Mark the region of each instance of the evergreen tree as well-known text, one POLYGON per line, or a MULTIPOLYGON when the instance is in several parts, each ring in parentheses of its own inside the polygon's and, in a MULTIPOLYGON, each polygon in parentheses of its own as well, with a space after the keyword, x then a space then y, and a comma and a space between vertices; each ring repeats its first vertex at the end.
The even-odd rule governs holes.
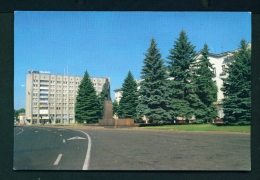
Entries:
POLYGON ((175 41, 174 48, 170 50, 170 54, 167 58, 169 59, 168 63, 168 67, 169 75, 173 80, 169 82, 169 87, 171 95, 172 100, 169 106, 170 111, 172 116, 176 119, 178 117, 182 117, 186 119, 190 119, 194 115, 204 113, 200 110, 205 106, 200 100, 195 93, 196 86, 194 82, 194 70, 196 51, 194 50, 195 46, 191 45, 191 42, 188 41, 188 38, 184 30, 182 30, 178 39, 175 41))
POLYGON ((76 121, 82 123, 85 121, 87 122, 85 123, 96 123, 101 117, 100 103, 99 103, 97 95, 93 85, 90 79, 88 72, 86 71, 82 80, 79 86, 78 94, 76 99, 75 110, 75 115, 76 121))
POLYGON ((119 105, 118 114, 120 118, 129 118, 136 119, 136 109, 138 102, 137 103, 138 98, 137 89, 137 85, 131 72, 129 71, 127 76, 125 79, 121 89, 122 91, 122 97, 119 103, 119 105))
POLYGON ((118 116, 119 103, 118 105, 118 103, 115 99, 112 105, 113 105, 113 114, 117 116, 118 116))
POLYGON ((147 53, 145 55, 145 59, 143 60, 144 66, 142 67, 141 78, 144 80, 140 82, 139 96, 138 101, 137 111, 139 116, 143 116, 144 115, 148 118, 151 123, 157 123, 165 121, 170 119, 171 117, 168 111, 167 102, 168 104, 168 100, 167 79, 166 68, 163 64, 164 62, 161 58, 161 54, 160 54, 156 44, 154 38, 152 38, 150 46, 147 53))
POLYGON ((196 120, 200 121, 210 121, 216 119, 217 115, 216 108, 214 104, 213 103, 217 101, 217 92, 218 90, 216 85, 213 80, 215 76, 214 72, 213 71, 213 67, 208 58, 208 56, 209 52, 208 47, 206 43, 201 51, 201 56, 198 60, 196 64, 195 71, 196 77, 195 75, 194 81, 196 85, 196 93, 201 101, 205 106, 202 106, 202 109, 200 109, 200 113, 197 109, 196 116, 196 120))
POLYGON ((223 100, 224 116, 224 120, 232 124, 246 123, 250 123, 251 119, 251 51, 247 47, 246 41, 242 38, 240 45, 239 50, 234 53, 234 60, 228 64, 228 68, 225 70, 228 74, 228 78, 223 78, 223 87, 222 89, 225 96, 223 100))

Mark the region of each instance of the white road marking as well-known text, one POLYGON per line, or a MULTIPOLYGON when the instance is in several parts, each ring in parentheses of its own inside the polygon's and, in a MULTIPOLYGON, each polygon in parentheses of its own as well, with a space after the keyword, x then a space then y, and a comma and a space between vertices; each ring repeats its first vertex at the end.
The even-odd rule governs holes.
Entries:
POLYGON ((58 165, 59 162, 62 156, 62 154, 59 154, 56 160, 53 165, 58 165))
POLYGON ((63 143, 65 143, 65 139, 63 139, 63 143))
POLYGON ((57 129, 60 130, 67 130, 65 129, 57 129))
POLYGON ((58 135, 63 136, 61 134, 58 135))
POLYGON ((34 131, 37 132, 39 131, 34 131))
POLYGON ((77 137, 70 138, 66 140, 69 140, 82 139, 86 139, 86 138, 75 136, 77 137))
POLYGON ((88 147, 85 160, 83 166, 82 170, 88 170, 90 161, 90 157, 91 147, 91 139, 89 135, 83 131, 79 130, 76 131, 79 131, 87 135, 88 139, 88 147))
POLYGON ((14 135, 16 135, 20 134, 24 131, 23 130, 22 128, 18 128, 22 130, 22 131, 14 135))

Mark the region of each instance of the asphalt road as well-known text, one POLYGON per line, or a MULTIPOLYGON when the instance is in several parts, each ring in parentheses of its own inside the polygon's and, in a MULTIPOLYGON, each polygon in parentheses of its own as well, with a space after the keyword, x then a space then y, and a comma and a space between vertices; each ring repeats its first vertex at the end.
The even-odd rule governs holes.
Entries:
POLYGON ((13 166, 14 170, 82 170, 84 165, 86 166, 85 162, 87 154, 88 146, 88 139, 87 135, 81 132, 74 130, 70 130, 55 128, 33 127, 14 127, 14 164, 13 166))
POLYGON ((87 136, 84 132, 88 134, 91 140, 90 142, 91 148, 88 170, 243 170, 247 171, 250 170, 250 134, 236 133, 189 132, 157 131, 133 129, 122 129, 92 128, 86 127, 79 129, 83 132, 76 131, 75 129, 67 130, 58 130, 58 128, 49 128, 43 127, 37 130, 33 127, 15 127, 15 135, 14 158, 14 169, 56 169, 63 170, 67 169, 76 170, 81 170, 84 163, 89 142, 87 136), (84 137, 85 139, 67 141, 63 144, 63 139, 67 139, 75 136, 84 137), (59 153, 63 155, 58 165, 53 165, 59 153), (62 137, 56 134, 62 132, 62 137), (22 129, 25 131, 17 135, 22 129))

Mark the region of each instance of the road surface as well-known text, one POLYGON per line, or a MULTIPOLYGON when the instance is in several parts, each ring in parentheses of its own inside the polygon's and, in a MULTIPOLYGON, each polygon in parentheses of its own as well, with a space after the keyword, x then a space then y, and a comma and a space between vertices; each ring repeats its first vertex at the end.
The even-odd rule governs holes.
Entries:
POLYGON ((15 139, 14 152, 14 169, 21 170, 27 169, 42 170, 82 170, 85 162, 88 161, 87 170, 243 170, 247 171, 250 170, 250 134, 242 133, 224 133, 202 132, 182 132, 141 130, 137 129, 118 129, 81 127, 81 129, 67 129, 48 127, 32 127, 15 127, 14 134, 15 139), (86 139, 80 139, 67 140, 74 137, 80 137, 86 139), (60 154, 61 157, 57 165, 54 165, 58 158, 60 154), (87 152, 89 152, 89 157, 87 158, 87 152))

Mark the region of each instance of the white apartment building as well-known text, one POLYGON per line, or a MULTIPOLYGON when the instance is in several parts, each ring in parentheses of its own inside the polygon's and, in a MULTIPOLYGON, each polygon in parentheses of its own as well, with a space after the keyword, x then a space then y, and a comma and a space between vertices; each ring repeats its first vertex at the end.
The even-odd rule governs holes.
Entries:
MULTIPOLYGON (((26 80, 26 119, 30 121, 30 123, 40 123, 48 121, 51 123, 75 123, 75 112, 74 112, 77 93, 80 84, 83 77, 81 76, 76 76, 62 75, 52 74, 47 71, 36 71, 30 70, 27 75, 26 80)), ((90 77, 91 80, 98 95, 102 90, 103 85, 107 78, 110 82, 110 78, 106 77, 90 77)))
MULTIPOLYGON (((213 80, 216 84, 218 88, 217 101, 218 102, 215 102, 217 109, 217 113, 219 118, 223 118, 224 117, 222 100, 224 97, 223 92, 221 89, 223 86, 223 80, 220 78, 224 78, 227 77, 227 74, 225 74, 224 69, 227 68, 227 64, 233 59, 233 53, 236 51, 228 51, 230 52, 226 52, 219 54, 209 53, 209 55, 208 57, 210 61, 213 66, 215 75, 216 75, 213 79, 213 80)), ((120 101, 122 94, 122 92, 120 88, 119 88, 115 90, 114 89, 115 95, 115 99, 118 103, 120 101)), ((251 45, 249 42, 248 47, 250 49, 251 49, 251 45)), ((201 54, 198 54, 197 59, 201 57, 201 54)), ((137 84, 138 83, 142 80, 136 80, 137 84)))

